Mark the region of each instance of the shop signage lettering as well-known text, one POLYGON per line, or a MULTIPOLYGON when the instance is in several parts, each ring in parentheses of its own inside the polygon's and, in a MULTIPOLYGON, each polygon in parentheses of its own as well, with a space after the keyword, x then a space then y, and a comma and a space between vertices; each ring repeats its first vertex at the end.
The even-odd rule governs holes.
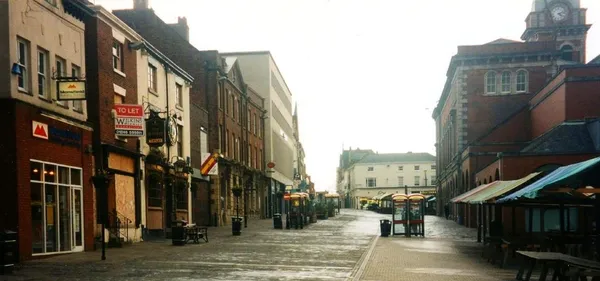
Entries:
POLYGON ((79 148, 81 143, 81 135, 77 133, 67 130, 60 129, 55 127, 49 126, 49 140, 53 142, 59 143, 65 145, 77 147, 79 148))
POLYGON ((123 137, 144 137, 144 113, 142 105, 118 104, 114 106, 115 114, 116 112, 115 121, 115 135, 123 137))
POLYGON ((57 83, 57 99, 62 101, 67 100, 86 100, 86 80, 58 80, 57 83))

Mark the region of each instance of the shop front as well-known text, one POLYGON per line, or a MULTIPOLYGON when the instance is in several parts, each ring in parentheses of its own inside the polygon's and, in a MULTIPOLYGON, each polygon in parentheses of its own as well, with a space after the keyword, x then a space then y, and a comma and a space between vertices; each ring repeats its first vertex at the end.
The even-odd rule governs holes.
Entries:
POLYGON ((90 152, 91 130, 86 124, 46 113, 26 104, 15 102, 4 111, 14 116, 12 120, 4 120, 5 127, 11 132, 6 132, 7 140, 0 150, 4 158, 1 164, 3 181, 6 185, 1 201, 3 217, 0 224, 1 230, 10 230, 18 232, 19 260, 26 260, 38 256, 81 251, 94 249, 94 233, 93 186, 90 182, 92 167, 92 158, 90 152))

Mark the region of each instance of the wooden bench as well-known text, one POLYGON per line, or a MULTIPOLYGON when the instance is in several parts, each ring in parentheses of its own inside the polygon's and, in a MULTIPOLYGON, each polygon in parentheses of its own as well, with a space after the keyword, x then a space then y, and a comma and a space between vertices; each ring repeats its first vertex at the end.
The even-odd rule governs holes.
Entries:
POLYGON ((208 242, 208 229, 207 227, 194 225, 193 224, 185 227, 186 235, 186 242, 187 244, 190 240, 191 241, 196 244, 200 243, 200 239, 202 239, 206 242, 208 242))

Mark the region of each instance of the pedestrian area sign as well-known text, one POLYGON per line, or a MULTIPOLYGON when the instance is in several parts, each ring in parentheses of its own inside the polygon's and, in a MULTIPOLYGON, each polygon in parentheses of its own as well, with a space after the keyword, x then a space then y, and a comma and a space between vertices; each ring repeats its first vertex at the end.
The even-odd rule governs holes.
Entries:
POLYGON ((219 154, 217 153, 212 154, 210 153, 203 153, 202 156, 202 164, 200 169, 201 173, 203 176, 212 175, 218 175, 218 160, 219 154))

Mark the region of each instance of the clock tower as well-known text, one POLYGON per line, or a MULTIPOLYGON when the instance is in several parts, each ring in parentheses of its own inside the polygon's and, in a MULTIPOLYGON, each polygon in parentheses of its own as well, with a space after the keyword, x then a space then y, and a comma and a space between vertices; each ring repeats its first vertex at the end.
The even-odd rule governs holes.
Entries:
POLYGON ((526 30, 520 38, 528 42, 554 41, 556 44, 556 49, 562 53, 562 60, 585 63, 585 47, 587 32, 591 26, 586 23, 586 9, 580 7, 580 0, 533 0, 532 10, 526 19, 526 30))

